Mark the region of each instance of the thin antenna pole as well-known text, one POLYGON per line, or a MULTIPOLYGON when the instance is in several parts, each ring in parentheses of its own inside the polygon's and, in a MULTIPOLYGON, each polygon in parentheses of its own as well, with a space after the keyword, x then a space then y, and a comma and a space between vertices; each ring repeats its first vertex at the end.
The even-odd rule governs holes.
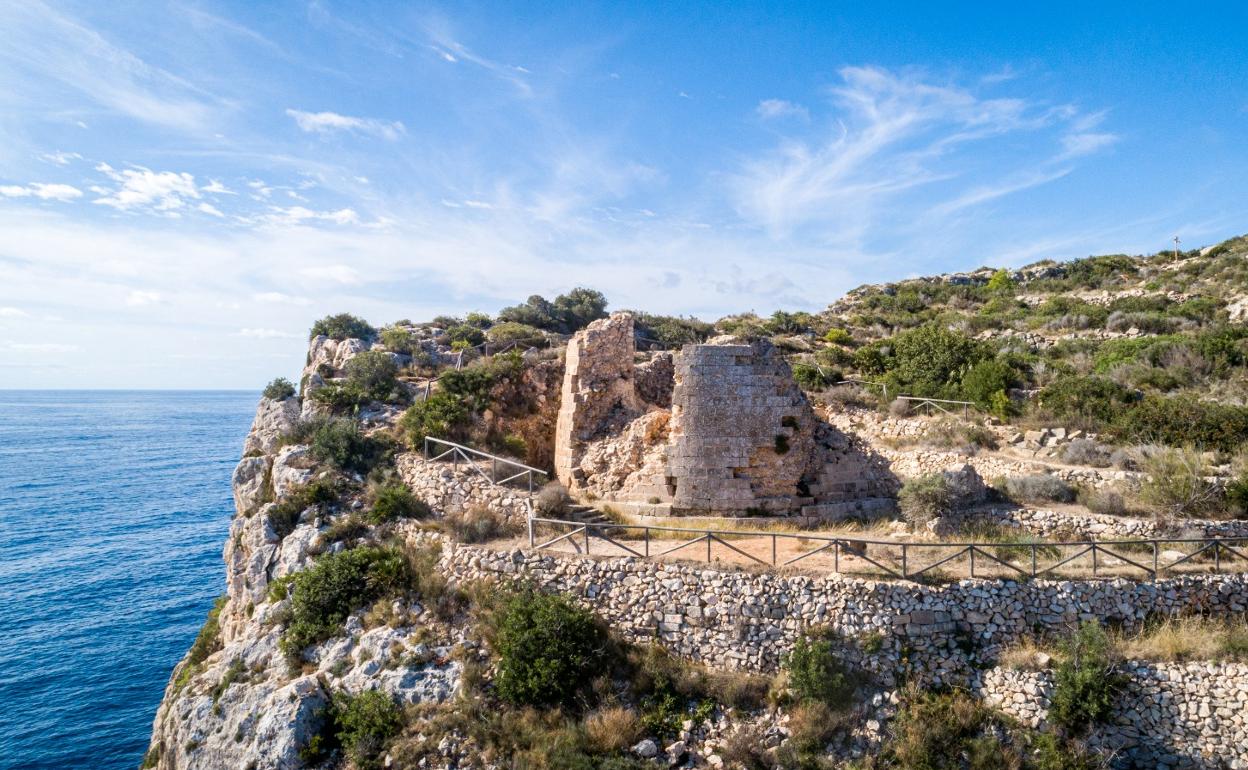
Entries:
POLYGON ((1178 260, 1179 258, 1179 252, 1180 238, 1176 235, 1173 239, 1175 246, 1175 259, 1178 260))

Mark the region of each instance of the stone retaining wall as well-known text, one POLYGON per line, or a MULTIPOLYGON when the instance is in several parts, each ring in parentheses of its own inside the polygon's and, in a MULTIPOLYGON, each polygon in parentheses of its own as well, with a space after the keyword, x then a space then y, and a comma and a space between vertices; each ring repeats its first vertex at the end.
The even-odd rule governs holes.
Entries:
MULTIPOLYGON (((406 453, 398 456, 396 463, 400 476, 418 498, 428 503, 440 516, 458 514, 475 507, 485 507, 503 515, 512 523, 525 523, 529 511, 527 487, 491 485, 488 480, 461 461, 457 469, 452 462, 439 461, 428 462, 419 453, 406 453)), ((535 476, 535 493, 542 485, 541 477, 535 476)), ((489 473, 489 465, 482 469, 489 473)))
POLYGON ((1216 520, 1196 519, 1164 520, 1144 519, 1095 514, 1077 514, 1043 509, 1011 508, 965 511, 956 521, 950 521, 948 516, 942 518, 942 523, 954 528, 977 522, 992 523, 1018 527, 1030 533, 1045 537, 1061 537, 1074 535, 1079 537, 1129 539, 1224 537, 1248 537, 1248 520, 1216 520))
MULTIPOLYGON (((1228 768, 1243 770, 1248 767, 1248 664, 1228 663, 1159 663, 1129 662, 1124 668, 1130 679, 1109 723, 1094 729, 1088 741, 1091 748, 1126 759, 1133 767, 1228 768)), ((1029 672, 996 668, 985 671, 976 689, 989 705, 1033 727, 1046 727, 1053 682, 1052 671, 1029 672)))
POLYGON ((1248 612, 1248 575, 1181 576, 1148 584, 1124 580, 1031 582, 966 580, 941 587, 844 577, 727 570, 626 558, 603 559, 458 545, 446 547, 443 558, 446 571, 457 580, 496 577, 521 579, 578 597, 626 637, 636 641, 658 640, 682 657, 722 667, 772 671, 807 626, 829 626, 848 640, 847 650, 887 688, 903 673, 933 683, 966 683, 1003 648, 1040 628, 1052 630, 1094 619, 1133 629, 1151 616, 1200 612, 1226 614, 1248 612))

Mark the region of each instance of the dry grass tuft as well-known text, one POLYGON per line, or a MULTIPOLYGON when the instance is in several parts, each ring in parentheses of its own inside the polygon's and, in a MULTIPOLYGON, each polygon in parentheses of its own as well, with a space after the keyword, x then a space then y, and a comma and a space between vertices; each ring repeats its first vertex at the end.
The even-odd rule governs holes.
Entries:
POLYGON ((641 724, 636 712, 620 706, 607 706, 593 711, 586 716, 583 723, 588 747, 596 753, 606 754, 625 750, 641 737, 641 724))

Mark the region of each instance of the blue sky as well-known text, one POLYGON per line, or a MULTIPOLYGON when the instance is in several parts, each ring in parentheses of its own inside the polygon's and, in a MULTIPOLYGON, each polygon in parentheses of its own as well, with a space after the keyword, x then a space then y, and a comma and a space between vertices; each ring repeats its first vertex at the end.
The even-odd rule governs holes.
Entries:
POLYGON ((524 4, 39 2, 0 0, 0 387, 258 387, 273 376, 298 373, 311 320, 345 309, 379 322, 498 307, 581 284, 602 289, 614 306, 713 318, 742 310, 821 309, 853 286, 914 275, 1100 253, 1157 251, 1177 233, 1189 247, 1248 232, 1248 63, 1244 4, 1083 4, 1017 11, 1008 4, 524 4))

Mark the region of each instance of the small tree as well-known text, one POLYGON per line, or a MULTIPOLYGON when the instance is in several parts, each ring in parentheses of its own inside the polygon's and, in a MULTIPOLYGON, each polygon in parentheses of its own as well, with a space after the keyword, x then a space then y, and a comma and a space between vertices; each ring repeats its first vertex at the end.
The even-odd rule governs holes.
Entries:
POLYGON ((1141 485, 1141 497, 1148 503, 1157 507, 1163 515, 1175 517, 1189 517, 1214 508, 1221 502, 1223 491, 1216 482, 1207 478, 1208 471, 1207 464, 1201 452, 1191 447, 1183 448, 1165 448, 1150 452, 1143 460, 1143 470, 1146 475, 1141 485))
POLYGON ((854 690, 854 684, 844 665, 835 654, 831 642, 826 639, 811 639, 803 635, 797 641, 784 662, 789 678, 789 688, 799 701, 816 701, 837 709, 849 706, 854 690))
POLYGON ((286 378, 278 377, 271 381, 264 389, 262 394, 264 398, 272 400, 280 401, 294 396, 296 391, 294 385, 286 378))
POLYGON ((390 696, 380 691, 368 690, 354 696, 344 693, 335 693, 332 699, 332 717, 335 738, 358 770, 372 770, 380 766, 378 760, 387 741, 398 733, 403 725, 403 712, 390 696))
POLYGON ((906 481, 900 492, 898 502, 904 518, 912 527, 920 527, 932 520, 948 513, 953 503, 954 496, 947 478, 942 473, 934 473, 906 481))
POLYGON ((495 683, 499 694, 503 699, 519 705, 545 705, 570 704, 599 671, 606 657, 607 639, 605 632, 593 614, 560 595, 543 594, 532 589, 525 589, 505 599, 498 621, 495 645, 499 660, 495 683))
POLYGON ((349 338, 370 339, 375 337, 377 333, 376 329, 362 319, 348 313, 341 313, 328 316, 315 322, 310 331, 310 338, 322 335, 341 341, 349 338))
POLYGON ((1115 670, 1111 660, 1111 641, 1097 622, 1089 621, 1081 625, 1066 645, 1066 658, 1056 669, 1049 718, 1056 724, 1075 733, 1085 732, 1092 725, 1103 722, 1111 715, 1114 706, 1125 685, 1125 676, 1115 670))

